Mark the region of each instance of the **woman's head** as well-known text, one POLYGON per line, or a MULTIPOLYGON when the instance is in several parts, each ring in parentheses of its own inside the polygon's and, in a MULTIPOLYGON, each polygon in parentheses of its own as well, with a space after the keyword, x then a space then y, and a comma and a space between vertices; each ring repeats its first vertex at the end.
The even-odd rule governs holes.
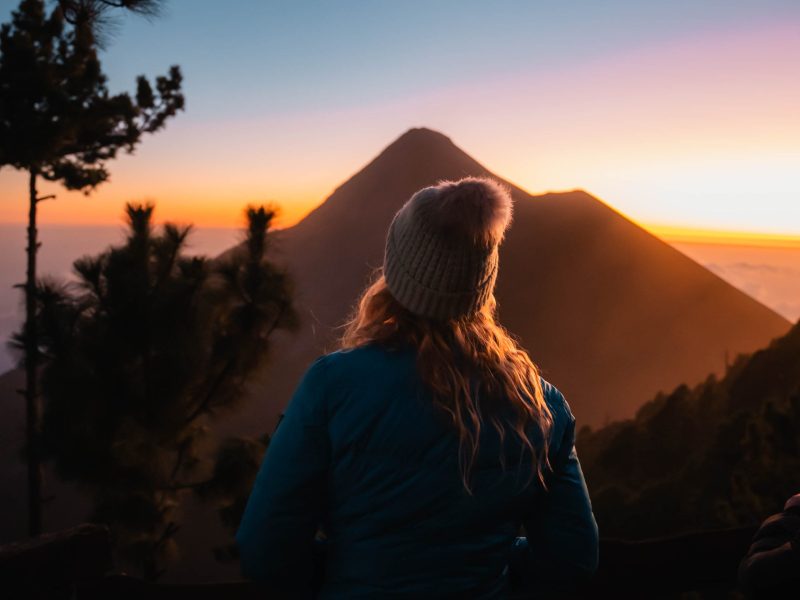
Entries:
POLYGON ((421 316, 443 319, 465 316, 478 311, 491 295, 497 275, 499 245, 512 218, 512 201, 507 191, 491 179, 466 178, 455 182, 446 181, 419 191, 398 211, 390 225, 386 240, 383 268, 387 286, 394 297, 409 310, 421 316))
POLYGON ((538 451, 530 439, 531 426, 537 428, 546 440, 553 420, 543 397, 538 369, 515 340, 496 320, 496 302, 493 291, 498 269, 498 249, 512 216, 512 203, 508 190, 487 178, 468 178, 457 181, 446 181, 419 191, 396 213, 387 236, 383 266, 362 295, 350 320, 346 323, 340 346, 350 348, 376 342, 390 347, 412 344, 417 350, 417 362, 422 379, 432 391, 435 404, 448 416, 459 436, 459 458, 465 487, 469 488, 469 476, 478 452, 480 429, 486 422, 496 428, 502 440, 511 432, 531 454, 540 480, 547 461, 545 442, 538 451))

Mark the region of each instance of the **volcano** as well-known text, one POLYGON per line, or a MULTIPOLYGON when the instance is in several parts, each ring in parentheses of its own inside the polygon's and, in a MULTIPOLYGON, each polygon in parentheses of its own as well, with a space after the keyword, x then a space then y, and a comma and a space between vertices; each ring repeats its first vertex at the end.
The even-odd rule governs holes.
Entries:
MULTIPOLYGON (((252 382, 249 401, 240 405, 240 411, 215 424, 220 434, 255 435, 272 432, 304 370, 317 355, 334 349, 337 330, 382 259, 385 235, 393 215, 416 190, 444 179, 456 179, 467 175, 495 177, 509 187, 515 202, 515 216, 501 249, 497 293, 501 322, 518 338, 548 379, 564 392, 580 425, 598 426, 609 420, 629 417, 660 390, 671 390, 681 383, 695 384, 713 372, 721 374, 737 354, 756 351, 791 328, 787 321, 585 192, 573 191, 533 196, 494 175, 441 134, 427 129, 412 129, 400 137, 298 224, 274 233, 273 259, 289 269, 294 280, 301 327, 297 333, 277 333, 268 367, 252 382)), ((0 542, 24 538, 25 467, 19 456, 24 439, 24 405, 14 391, 22 386, 22 372, 15 370, 0 376, 0 398, 6 400, 0 434, 5 441, 0 463, 0 542)), ((170 570, 170 580, 199 582, 236 578, 238 565, 217 563, 209 549, 229 541, 217 518, 209 515, 206 508, 189 501, 178 541, 186 559, 170 570)), ((47 511, 47 529, 63 528, 84 520, 90 505, 71 484, 63 484, 50 472, 47 491, 56 498, 47 511)))
POLYGON ((712 373, 721 374, 737 354, 753 352, 790 329, 789 321, 737 289, 586 192, 579 190, 533 196, 490 172, 440 133, 419 127, 403 134, 295 226, 276 232, 275 259, 289 269, 295 281, 297 306, 303 323, 298 334, 281 334, 269 367, 259 377, 247 408, 228 424, 238 433, 271 431, 306 366, 317 356, 335 348, 336 326, 344 321, 374 270, 381 265, 386 232, 393 215, 416 190, 441 180, 473 176, 490 176, 509 186, 514 200, 514 219, 501 250, 497 289, 500 321, 521 341, 548 380, 564 392, 580 425, 594 426, 633 415, 638 407, 662 390, 670 390, 682 383, 694 384, 712 373))

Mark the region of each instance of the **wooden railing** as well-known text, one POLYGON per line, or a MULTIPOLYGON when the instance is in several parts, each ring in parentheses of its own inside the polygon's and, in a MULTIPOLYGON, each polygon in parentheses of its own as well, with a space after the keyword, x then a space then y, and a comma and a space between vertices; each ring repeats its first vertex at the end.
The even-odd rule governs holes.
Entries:
MULTIPOLYGON (((0 581, 6 591, 15 590, 8 598, 70 598, 76 600, 102 599, 195 600, 237 600, 274 598, 268 587, 248 582, 237 582, 206 584, 179 584, 153 583, 112 572, 111 546, 107 529, 94 525, 82 525, 75 528, 23 542, 0 547, 0 581)), ((747 551, 756 527, 697 532, 665 538, 634 542, 601 540, 599 570, 577 598, 667 598, 690 592, 717 597, 735 589, 739 562, 747 551)), ((523 590, 515 590, 513 598, 521 600, 529 595, 523 590)))

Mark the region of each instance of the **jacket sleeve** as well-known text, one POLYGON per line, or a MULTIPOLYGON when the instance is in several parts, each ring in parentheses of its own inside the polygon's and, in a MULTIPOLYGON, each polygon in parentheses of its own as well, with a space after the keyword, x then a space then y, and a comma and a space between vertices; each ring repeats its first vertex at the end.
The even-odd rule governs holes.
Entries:
POLYGON ((246 578, 270 583, 271 590, 285 588, 292 591, 294 597, 302 597, 311 579, 313 544, 324 506, 330 453, 325 402, 324 357, 320 357, 306 371, 273 435, 260 468, 236 535, 236 541, 240 555, 242 573, 246 578))
POLYGON ((528 549, 525 579, 536 583, 539 588, 546 586, 556 593, 564 593, 589 578, 597 569, 599 552, 598 528, 594 517, 588 492, 575 447, 575 419, 561 393, 553 388, 558 400, 554 412, 554 421, 562 423, 561 429, 554 427, 560 438, 550 445, 553 453, 549 458, 553 470, 545 474, 546 490, 541 491, 524 523, 527 536, 528 549))

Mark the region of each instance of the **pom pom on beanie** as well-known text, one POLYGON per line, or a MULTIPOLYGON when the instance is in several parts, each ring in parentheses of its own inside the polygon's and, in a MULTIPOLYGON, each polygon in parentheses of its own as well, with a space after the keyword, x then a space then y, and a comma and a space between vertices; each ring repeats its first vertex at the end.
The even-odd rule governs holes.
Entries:
POLYGON ((457 181, 444 181, 416 192, 395 215, 387 235, 384 258, 384 274, 389 290, 398 302, 412 312, 429 318, 444 319, 457 318, 477 312, 491 296, 497 276, 498 248, 512 219, 513 206, 510 194, 501 184, 489 178, 468 177, 457 181))

